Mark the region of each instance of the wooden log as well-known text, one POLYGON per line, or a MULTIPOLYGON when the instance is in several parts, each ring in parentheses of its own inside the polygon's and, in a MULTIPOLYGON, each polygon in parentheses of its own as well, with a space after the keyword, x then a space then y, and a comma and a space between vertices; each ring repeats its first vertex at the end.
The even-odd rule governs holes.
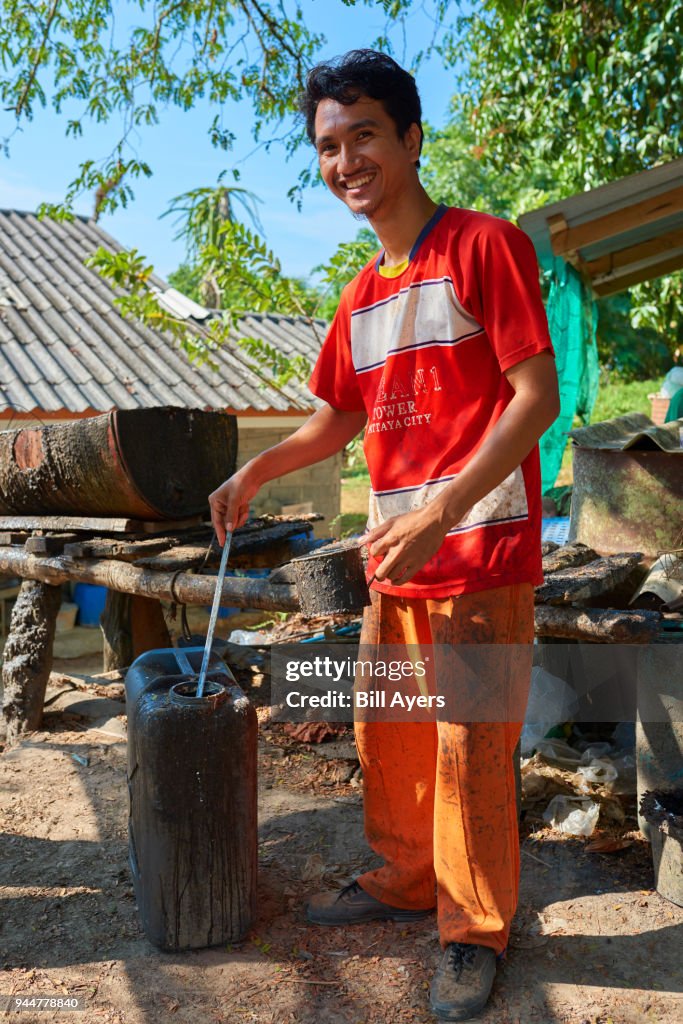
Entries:
MULTIPOLYGON (((216 577, 154 572, 125 563, 111 560, 73 561, 60 556, 51 558, 34 556, 17 547, 0 548, 0 575, 4 574, 56 584, 71 580, 98 584, 117 591, 192 605, 211 606, 216 583, 216 577)), ((295 585, 271 584, 269 579, 252 579, 244 577, 230 577, 225 580, 222 590, 222 603, 226 605, 273 610, 298 611, 300 607, 295 585)))
POLYGON ((133 660, 147 651, 162 648, 168 648, 172 645, 160 601, 139 595, 131 595, 131 604, 132 648, 133 660))
POLYGON ((150 521, 124 517, 108 517, 69 515, 64 515, 8 515, 0 516, 0 529, 12 531, 19 530, 29 530, 84 531, 90 533, 132 533, 155 534, 201 525, 203 516, 199 515, 180 520, 166 521, 150 521))
POLYGON ((644 556, 640 553, 625 553, 601 558, 577 568, 563 569, 550 575, 543 585, 536 588, 535 598, 536 604, 561 604, 587 600, 606 594, 625 581, 636 569, 644 556))
POLYGON ((125 699, 124 682, 126 677, 118 670, 82 677, 51 671, 49 679, 49 686, 54 689, 66 688, 85 692, 91 695, 102 696, 117 700, 125 699))
POLYGON ((577 567, 595 561, 600 556, 591 548, 578 542, 557 547, 543 556, 542 563, 544 574, 550 574, 573 567, 577 567))
POLYGON ((141 654, 154 649, 171 647, 172 645, 159 600, 108 590, 101 621, 104 643, 103 648, 105 672, 123 671, 141 654))
POLYGON ((133 650, 131 620, 131 602, 132 598, 130 594, 108 590, 105 601, 105 605, 100 622, 100 626, 103 636, 103 671, 108 672, 126 669, 133 662, 133 650))
POLYGON ((607 643, 644 643, 653 642, 658 634, 661 618, 658 612, 638 610, 630 611, 568 608, 549 605, 538 605, 535 610, 535 632, 537 636, 550 637, 607 643))
POLYGON ((26 578, 22 583, 12 614, 9 635, 5 646, 2 669, 3 691, 3 713, 7 726, 7 740, 9 744, 16 742, 25 732, 36 730, 41 724, 45 694, 52 663, 52 652, 57 616, 61 602, 61 586, 26 578))

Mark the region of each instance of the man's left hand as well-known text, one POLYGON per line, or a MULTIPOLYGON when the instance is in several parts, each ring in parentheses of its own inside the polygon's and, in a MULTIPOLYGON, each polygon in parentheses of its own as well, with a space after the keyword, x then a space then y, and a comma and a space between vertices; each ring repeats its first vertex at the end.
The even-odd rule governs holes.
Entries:
POLYGON ((374 575, 377 581, 386 581, 394 585, 400 585, 409 581, 438 551, 450 526, 439 513, 438 508, 428 506, 391 518, 365 535, 360 542, 367 544, 372 556, 382 559, 374 575))

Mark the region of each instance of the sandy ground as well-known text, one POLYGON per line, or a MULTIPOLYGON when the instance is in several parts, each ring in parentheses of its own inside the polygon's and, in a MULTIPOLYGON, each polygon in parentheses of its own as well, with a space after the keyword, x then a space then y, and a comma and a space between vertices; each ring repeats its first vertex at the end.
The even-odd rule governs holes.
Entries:
MULTIPOLYGON (((52 692, 42 729, 0 756, 0 958, 0 994, 78 995, 87 1007, 83 1016, 25 1010, 16 1019, 40 1023, 52 1019, 92 1022, 258 1022, 262 1024, 389 1024, 429 1022, 428 981, 440 955, 433 918, 415 925, 373 924, 338 930, 306 925, 302 908, 307 894, 344 882, 374 861, 363 838, 361 786, 350 732, 334 745, 303 746, 262 717, 259 772, 260 862, 258 916, 248 937, 237 945, 173 955, 158 952, 145 938, 138 920, 127 862, 127 809, 125 723, 120 702, 72 692, 52 692)), ((506 964, 500 969, 490 1005, 480 1020, 486 1024, 628 1024, 683 1020, 682 910, 654 893, 649 847, 633 833, 631 846, 614 854, 588 854, 582 840, 561 840, 532 820, 524 820, 521 900, 506 964)), ((632 816, 624 830, 635 828, 632 816)))

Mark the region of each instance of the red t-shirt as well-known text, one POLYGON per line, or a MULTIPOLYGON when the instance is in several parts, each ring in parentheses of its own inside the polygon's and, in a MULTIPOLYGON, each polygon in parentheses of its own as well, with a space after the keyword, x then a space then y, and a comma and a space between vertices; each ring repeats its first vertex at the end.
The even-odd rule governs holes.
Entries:
MULTIPOLYGON (((539 285, 537 261, 531 240, 508 221, 477 212, 440 206, 417 239, 405 270, 394 278, 380 275, 381 255, 365 266, 345 289, 308 385, 313 393, 339 410, 367 410, 364 448, 371 481, 369 527, 426 504, 453 480, 476 452, 515 393, 503 372, 542 351, 552 351, 539 285)), ((399 596, 436 598, 522 582, 542 583, 540 544, 540 467, 536 447, 517 470, 482 500, 447 534, 437 554, 404 586, 376 582, 376 590, 399 596)), ((380 564, 371 558, 370 573, 380 564)))

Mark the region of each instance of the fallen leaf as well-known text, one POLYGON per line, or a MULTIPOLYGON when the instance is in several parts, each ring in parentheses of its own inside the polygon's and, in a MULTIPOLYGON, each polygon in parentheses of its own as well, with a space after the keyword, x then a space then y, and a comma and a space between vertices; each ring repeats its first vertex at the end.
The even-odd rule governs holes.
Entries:
POLYGON ((632 845, 633 840, 622 837, 618 837, 604 834, 596 837, 586 844, 585 848, 585 852, 590 853, 609 853, 618 851, 626 848, 632 845))
POLYGON ((300 872, 300 877, 302 881, 317 881, 321 879, 325 872, 325 863, 320 854, 314 853, 307 856, 305 859, 300 872))
POLYGON ((342 723, 330 723, 322 721, 320 722, 307 722, 296 724, 289 723, 285 725, 284 731, 295 740, 306 743, 320 743, 329 738, 338 736, 346 731, 346 725, 342 723))

